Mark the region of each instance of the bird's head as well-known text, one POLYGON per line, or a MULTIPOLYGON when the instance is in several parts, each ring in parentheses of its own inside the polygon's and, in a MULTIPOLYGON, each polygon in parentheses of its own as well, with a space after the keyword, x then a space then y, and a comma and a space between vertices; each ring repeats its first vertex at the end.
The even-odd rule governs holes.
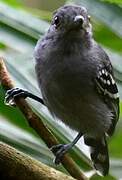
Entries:
POLYGON ((56 11, 55 10, 51 25, 51 29, 57 33, 62 34, 67 33, 65 34, 69 34, 71 32, 76 33, 76 34, 80 32, 81 34, 85 34, 83 33, 90 35, 92 34, 92 27, 90 21, 90 16, 87 11, 86 8, 80 6, 68 5, 67 5, 60 8, 56 11))

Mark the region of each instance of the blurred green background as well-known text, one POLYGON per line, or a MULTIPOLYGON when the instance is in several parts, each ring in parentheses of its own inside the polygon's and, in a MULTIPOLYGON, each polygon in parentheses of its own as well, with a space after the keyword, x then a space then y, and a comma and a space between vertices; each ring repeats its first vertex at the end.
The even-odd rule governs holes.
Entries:
MULTIPOLYGON (((0 56, 4 56, 6 59, 6 65, 16 86, 26 89, 37 95, 40 93, 37 84, 35 76, 33 53, 34 47, 37 41, 47 30, 52 16, 52 12, 63 4, 72 3, 82 5, 88 9, 92 19, 94 37, 108 53, 111 59, 119 89, 120 97, 122 100, 122 0, 68 0, 70 1, 61 0, 0 0, 0 56)), ((52 161, 53 160, 53 156, 44 143, 38 136, 29 126, 20 111, 16 108, 7 107, 4 103, 4 98, 5 94, 4 90, 0 85, 0 140, 9 144, 37 159, 66 173, 67 173, 62 166, 55 167, 52 161)), ((122 179, 122 127, 121 114, 120 116, 120 120, 117 126, 114 136, 108 141, 109 145, 110 159, 111 164, 110 171, 110 175, 104 178, 97 175, 92 176, 91 179, 104 179, 108 180, 115 179, 122 179)), ((39 115, 60 141, 66 143, 72 140, 75 134, 76 133, 70 130, 62 124, 52 118, 47 109, 36 102, 28 100, 34 111, 39 115)), ((88 172, 92 170, 91 163, 89 159, 88 149, 81 140, 70 154, 84 172, 88 172)), ((87 175, 91 176, 89 172, 87 175)), ((120 108, 121 110, 121 103, 120 108)))

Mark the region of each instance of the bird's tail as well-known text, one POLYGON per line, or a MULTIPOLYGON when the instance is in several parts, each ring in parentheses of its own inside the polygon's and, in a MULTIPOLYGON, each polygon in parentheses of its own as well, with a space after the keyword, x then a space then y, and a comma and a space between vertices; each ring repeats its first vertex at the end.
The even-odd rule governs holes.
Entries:
POLYGON ((108 148, 106 140, 106 139, 105 135, 102 139, 96 140, 98 139, 93 139, 88 137, 84 137, 85 145, 86 143, 89 147, 90 145, 90 150, 91 150, 90 152, 91 158, 93 162, 93 164, 96 170, 98 170, 100 173, 101 174, 104 176, 106 176, 108 174, 109 168, 109 161, 108 148))

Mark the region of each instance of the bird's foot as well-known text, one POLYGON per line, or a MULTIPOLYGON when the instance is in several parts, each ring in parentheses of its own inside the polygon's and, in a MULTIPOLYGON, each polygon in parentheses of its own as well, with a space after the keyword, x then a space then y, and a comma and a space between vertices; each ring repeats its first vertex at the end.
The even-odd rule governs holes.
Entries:
POLYGON ((66 152, 67 154, 67 152, 70 148, 71 147, 70 144, 61 144, 53 146, 52 146, 51 150, 55 155, 56 156, 54 160, 54 163, 57 165, 61 163, 59 162, 61 162, 63 157, 66 152))
POLYGON ((27 91, 24 90, 19 88, 13 88, 9 90, 8 89, 5 95, 5 98, 4 103, 7 105, 12 106, 16 106, 14 99, 20 97, 26 98, 27 96, 27 91))

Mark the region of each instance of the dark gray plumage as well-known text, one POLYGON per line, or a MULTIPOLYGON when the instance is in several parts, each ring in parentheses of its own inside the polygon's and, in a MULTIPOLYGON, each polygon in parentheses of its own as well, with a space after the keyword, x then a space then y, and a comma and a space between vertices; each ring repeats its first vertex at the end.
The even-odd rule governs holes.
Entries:
POLYGON ((114 79, 112 67, 109 58, 102 48, 95 42, 92 36, 92 28, 87 11, 84 7, 74 6, 67 5, 62 7, 55 12, 50 28, 44 37, 40 40, 38 42, 35 48, 36 70, 38 81, 42 94, 44 102, 52 114, 57 117, 72 129, 83 133, 85 143, 91 147, 91 157, 94 163, 94 167, 104 175, 108 174, 109 164, 109 160, 106 139, 106 134, 111 135, 113 134, 119 115, 119 104, 118 91, 114 79))

